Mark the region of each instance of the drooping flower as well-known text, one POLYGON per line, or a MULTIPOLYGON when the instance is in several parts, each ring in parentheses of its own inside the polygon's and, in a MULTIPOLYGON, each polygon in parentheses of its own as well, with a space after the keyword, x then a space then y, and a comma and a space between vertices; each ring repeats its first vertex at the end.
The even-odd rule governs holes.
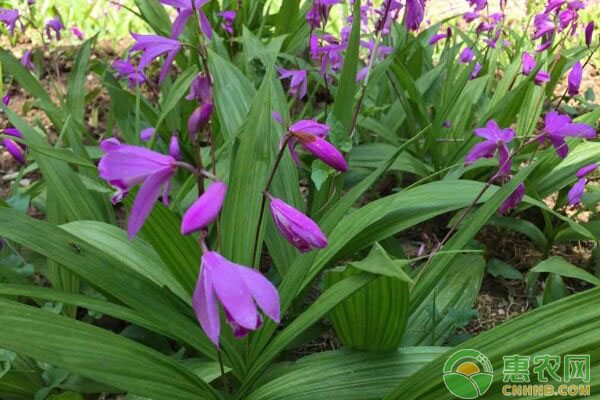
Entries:
POLYGON ((585 43, 589 49, 592 43, 594 30, 595 29, 595 25, 594 21, 592 21, 586 26, 585 33, 585 43))
POLYGON ((470 78, 472 80, 478 77, 479 74, 483 66, 483 65, 477 62, 474 66, 470 78))
POLYGON ((211 184, 206 190, 190 207, 186 212, 183 218, 181 228, 181 234, 186 235, 202 230, 212 223, 217 217, 223 205, 227 191, 227 186, 224 182, 216 181, 211 184))
POLYGON ((211 102, 205 104, 198 107, 190 116, 188 120, 188 132, 194 140, 196 134, 200 132, 206 125, 210 120, 212 115, 213 107, 211 102))
POLYGON ((3 105, 7 106, 9 105, 11 98, 9 94, 7 92, 7 94, 3 96, 1 100, 3 105))
POLYGON ((137 51, 143 51, 139 64, 139 68, 143 69, 155 59, 163 54, 167 55, 160 73, 159 82, 160 83, 164 80, 170 68, 175 57, 181 48, 181 44, 179 41, 162 37, 157 35, 145 35, 137 34, 132 32, 131 35, 136 41, 129 51, 130 54, 137 51))
POLYGON ((25 51, 22 56, 20 60, 20 62, 23 66, 31 71, 33 71, 35 68, 31 60, 32 51, 25 51))
MULTIPOLYGON (((178 15, 173 23, 172 28, 171 39, 177 39, 181 33, 182 33, 189 18, 193 15, 194 11, 192 0, 160 0, 161 3, 174 7, 178 10, 178 15)), ((195 6, 200 18, 200 25, 203 32, 209 40, 212 39, 212 28, 206 15, 201 8, 211 0, 196 0, 195 6)))
POLYGON ((548 14, 554 10, 559 10, 566 2, 566 0, 549 0, 545 11, 543 12, 546 14, 548 14))
POLYGON ((508 197, 500 207, 498 211, 500 214, 504 214, 511 209, 515 209, 519 205, 523 198, 525 194, 525 185, 522 183, 517 186, 517 187, 513 193, 508 197))
POLYGON ((311 120, 302 120, 294 124, 289 128, 289 132, 292 136, 289 143, 293 158, 298 162, 298 159, 293 150, 295 144, 299 143, 308 151, 336 170, 344 172, 348 170, 348 166, 343 156, 336 147, 323 139, 328 133, 331 128, 327 125, 321 124, 311 120))
POLYGON ((116 73, 116 77, 123 77, 128 79, 129 83, 129 88, 133 88, 146 82, 147 78, 144 73, 140 71, 139 67, 136 67, 131 64, 129 60, 117 60, 113 62, 112 66, 116 73))
POLYGON ((468 23, 469 23, 480 17, 480 14, 476 12, 468 12, 463 15, 463 19, 468 23))
POLYGON ((235 20, 236 16, 236 11, 234 10, 227 10, 217 14, 223 18, 222 28, 230 34, 234 34, 233 24, 235 20))
POLYGON ((212 251, 205 251, 203 255, 197 284, 193 297, 193 306, 198 320, 205 333, 214 344, 219 348, 220 324, 220 317, 217 299, 224 308, 227 321, 232 328, 235 338, 241 338, 250 331, 258 329, 262 324, 262 318, 257 309, 257 305, 271 319, 276 322, 280 321, 279 296, 273 284, 257 271, 247 267, 230 262, 219 254, 212 251))
POLYGON ((425 8, 425 4, 426 0, 406 0, 405 22, 407 30, 417 31, 422 23, 424 16, 425 8))
POLYGON ((568 93, 570 96, 574 96, 578 94, 581 83, 582 82, 583 70, 581 63, 578 60, 574 65, 568 77, 568 93))
POLYGON ((175 160, 180 161, 181 159, 181 152, 178 139, 176 135, 172 135, 169 145, 169 155, 175 159, 175 160))
POLYGON ((576 175, 579 179, 575 185, 569 190, 568 195, 568 205, 574 205, 579 204, 583 195, 587 181, 586 176, 594 171, 598 168, 598 164, 594 163, 582 168, 578 171, 576 175))
POLYGON ((563 11, 559 14, 559 26, 561 31, 565 30, 568 27, 573 23, 576 23, 578 19, 578 15, 576 11, 572 9, 568 9, 563 11))
POLYGON ((540 86, 544 83, 550 81, 551 77, 549 73, 545 71, 539 71, 534 78, 534 84, 540 86))
POLYGON ((315 222, 298 210, 285 203, 284 201, 267 194, 270 199, 270 209, 275 224, 282 235, 294 246, 302 253, 310 251, 314 248, 325 248, 328 244, 327 239, 315 222))
POLYGON ((332 5, 338 4, 342 2, 342 0, 314 0, 312 7, 309 10, 306 16, 307 22, 311 28, 316 29, 322 25, 326 25, 332 5))
POLYGON ((437 34, 432 37, 429 42, 429 45, 433 45, 439 41, 443 39, 450 38, 452 35, 452 31, 450 27, 448 27, 446 33, 437 34))
POLYGON ((203 104, 207 103, 212 102, 212 91, 210 81, 208 77, 204 74, 199 74, 194 80, 190 86, 190 91, 186 99, 190 100, 194 100, 194 99, 203 104))
MULTIPOLYGON (((8 152, 15 160, 21 164, 25 164, 25 152, 26 146, 13 140, 5 138, 2 143, 8 152)), ((18 138, 22 138, 22 134, 17 129, 13 128, 8 128, 4 130, 4 134, 10 136, 18 138)))
POLYGON ((594 138, 596 135, 594 128, 586 124, 572 123, 572 119, 566 115, 562 115, 555 111, 552 111, 545 116, 545 126, 543 131, 538 139, 540 143, 544 143, 546 139, 553 145, 559 157, 564 159, 567 155, 569 150, 564 138, 569 137, 594 138))
POLYGON ((153 137, 155 130, 155 128, 149 127, 150 128, 143 129, 140 133, 140 139, 143 141, 149 141, 153 137))
POLYGON ((0 19, 8 28, 12 37, 14 33, 16 27, 16 24, 19 19, 19 11, 14 9, 0 8, 0 19))
POLYGON ((469 0, 470 5, 473 7, 475 11, 480 11, 486 8, 487 6, 487 0, 469 0))
POLYGON ((84 40, 84 35, 77 26, 75 26, 71 28, 72 33, 80 40, 84 40))
POLYGON ((554 23, 548 14, 543 13, 538 15, 534 18, 534 22, 535 30, 534 34, 532 37, 533 41, 545 35, 549 34, 554 33, 555 27, 554 23))
POLYGON ((54 31, 55 37, 58 42, 61 38, 61 31, 65 29, 65 27, 61 21, 59 16, 55 16, 55 17, 47 22, 45 27, 46 33, 48 40, 52 41, 52 31, 54 31))
POLYGON ((515 136, 515 131, 509 128, 501 129, 494 120, 487 121, 486 128, 479 128, 475 130, 475 135, 486 139, 485 141, 475 145, 465 158, 465 165, 469 165, 481 158, 492 158, 497 152, 499 164, 499 168, 498 175, 509 175, 512 163, 507 145, 515 136))
POLYGON ((471 48, 467 47, 461 52, 461 53, 459 57, 459 63, 462 64, 467 64, 471 62, 475 59, 475 55, 471 48))
POLYGON ((284 79, 291 78, 288 94, 293 97, 297 97, 299 100, 306 96, 307 90, 307 70, 287 70, 278 66, 277 69, 280 75, 279 79, 284 79))
POLYGON ((105 154, 101 159, 98 166, 99 176, 118 190, 112 201, 118 202, 133 187, 138 184, 142 185, 132 206, 127 228, 129 240, 133 238, 141 228, 159 196, 162 190, 164 203, 168 203, 168 195, 170 188, 170 180, 176 169, 176 160, 172 157, 158 153, 143 147, 127 145, 122 145, 115 137, 103 141, 99 147, 105 154))
POLYGON ((536 66, 536 62, 534 58, 529 53, 525 52, 524 52, 522 56, 522 74, 528 76, 531 72, 536 66))

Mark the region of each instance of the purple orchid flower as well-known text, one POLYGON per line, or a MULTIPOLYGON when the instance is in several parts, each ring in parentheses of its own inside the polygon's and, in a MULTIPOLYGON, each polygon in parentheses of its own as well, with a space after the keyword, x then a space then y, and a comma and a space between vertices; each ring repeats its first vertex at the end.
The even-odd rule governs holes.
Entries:
POLYGON ((592 21, 586 26, 585 33, 585 42, 588 48, 590 48, 592 43, 594 30, 595 29, 595 25, 594 21, 592 21))
POLYGON ((258 329, 262 324, 262 318, 257 309, 256 305, 261 308, 264 313, 275 322, 280 322, 279 296, 273 284, 258 272, 250 268, 230 262, 219 254, 212 251, 204 251, 197 284, 193 297, 193 306, 198 320, 205 333, 214 344, 219 348, 220 324, 220 317, 217 298, 224 308, 227 321, 232 328, 235 338, 241 338, 250 331, 258 329))
POLYGON ((168 196, 170 188, 170 180, 176 169, 176 161, 173 157, 164 155, 142 147, 121 144, 117 139, 112 138, 103 141, 99 147, 105 154, 101 159, 98 166, 99 176, 118 190, 113 198, 113 202, 119 201, 134 186, 138 184, 142 185, 132 206, 128 221, 127 231, 130 241, 141 228, 152 209, 162 190, 164 203, 168 203, 168 196))
POLYGON ((546 71, 539 71, 534 78, 534 84, 540 86, 544 83, 550 81, 551 77, 549 73, 546 71))
POLYGON ((515 136, 515 131, 509 128, 501 129, 494 120, 487 121, 486 128, 479 128, 475 130, 475 135, 486 139, 485 141, 475 145, 465 158, 465 165, 469 165, 481 158, 492 158, 496 153, 498 154, 499 168, 498 175, 509 175, 512 163, 506 144, 513 140, 515 136))
POLYGON ((18 10, 2 8, 0 8, 0 19, 8 28, 11 36, 14 36, 14 32, 16 27, 16 24, 19 19, 20 14, 18 10))
POLYGON ((511 209, 515 209, 521 202, 525 195, 525 185, 522 183, 517 186, 517 187, 513 193, 505 200, 498 210, 499 214, 505 214, 511 209))
POLYGON ((302 120, 294 124, 289 128, 289 132, 292 136, 288 143, 289 143, 293 158, 299 163, 297 154, 293 150, 296 143, 301 144, 304 149, 308 151, 331 167, 339 171, 344 172, 348 170, 348 166, 343 156, 336 147, 323 139, 328 133, 331 128, 327 125, 321 124, 311 120, 302 120))
POLYGON ((433 45, 437 43, 439 41, 443 39, 450 38, 452 35, 452 31, 450 27, 448 27, 446 33, 437 34, 432 37, 429 41, 429 45, 433 45))
POLYGON ((10 103, 11 98, 9 94, 7 92, 7 94, 3 96, 1 100, 3 105, 8 106, 10 103))
POLYGON ((580 203, 582 197, 584 193, 585 187, 587 183, 587 175, 593 172, 598 168, 598 164, 594 163, 580 169, 576 174, 577 178, 580 178, 574 186, 569 190, 568 195, 568 204, 572 206, 580 203))
POLYGON ((548 14, 555 10, 559 10, 566 2, 566 0, 549 0, 546 9, 544 13, 548 14))
POLYGON ((474 7, 474 11, 480 11, 486 8, 487 6, 487 0, 469 0, 470 5, 473 7, 474 7))
POLYGON ((298 97, 296 98, 301 99, 306 96, 307 90, 307 70, 287 70, 278 66, 277 69, 280 75, 279 79, 284 79, 291 78, 291 80, 288 94, 293 97, 298 97))
POLYGON ((568 9, 563 11, 559 14, 559 26, 561 31, 562 31, 569 27, 572 23, 574 24, 576 23, 578 19, 578 15, 576 11, 572 9, 568 9))
POLYGON ((216 220, 224 202, 227 191, 227 186, 224 182, 216 181, 211 184, 206 190, 190 207, 186 212, 183 218, 181 228, 181 234, 187 235, 204 229, 216 220))
POLYGON ((167 56, 160 73, 159 80, 159 85, 164 80, 173 62, 175 57, 181 48, 181 43, 176 40, 170 39, 155 35, 141 35, 132 32, 131 35, 136 41, 129 51, 130 54, 137 51, 142 51, 143 53, 140 60, 139 68, 143 69, 155 59, 163 54, 167 54, 167 56))
POLYGON ((475 55, 471 48, 467 47, 462 51, 462 52, 459 57, 459 64, 467 64, 471 62, 475 59, 475 55))
POLYGON ((140 138, 141 140, 146 142, 150 140, 153 136, 155 131, 155 128, 150 127, 145 129, 140 132, 140 138))
MULTIPOLYGON (((25 164, 25 153, 26 147, 24 144, 18 143, 13 140, 9 139, 3 139, 2 143, 8 152, 17 162, 21 164, 25 164)), ((12 136, 18 138, 23 138, 21 132, 14 128, 8 128, 4 130, 5 135, 12 136)))
POLYGON ((468 12, 463 15, 463 19, 468 23, 472 22, 480 17, 480 14, 476 12, 468 12))
POLYGON ((61 38, 61 31, 65 29, 65 27, 61 21, 59 16, 55 16, 54 18, 48 21, 45 27, 46 33, 48 40, 52 41, 52 31, 54 31, 55 37, 58 42, 61 38))
POLYGON ((583 70, 581 63, 578 60, 574 65, 568 77, 568 93, 570 96, 574 96, 578 94, 581 83, 582 82, 583 70))
POLYGON ((275 121, 281 125, 284 125, 283 120, 279 112, 275 111, 272 111, 272 116, 275 121))
POLYGON ((195 139, 196 134, 200 132, 206 125, 210 121, 212 114, 213 108, 213 104, 209 102, 198 107, 190 116, 188 120, 188 132, 192 139, 195 139))
POLYGON ((529 54, 530 53, 524 52, 522 56, 522 71, 523 75, 528 76, 536 66, 536 60, 529 54))
POLYGON ((565 137, 595 138, 596 134, 594 128, 586 124, 572 123, 572 119, 566 115, 562 115, 555 111, 552 111, 545 116, 545 126, 542 134, 538 139, 540 143, 544 143, 546 139, 553 145, 557 153, 560 158, 565 158, 569 151, 567 143, 565 141, 565 137))
POLYGON ((217 15, 222 17, 223 19, 222 28, 230 34, 234 33, 233 25, 236 17, 236 11, 234 10, 227 10, 222 12, 217 14, 217 15))
POLYGON ((77 26, 75 26, 71 28, 72 33, 80 40, 84 40, 84 35, 77 26))
POLYGON ((328 244, 327 239, 315 222, 301 212, 279 199, 274 197, 267 193, 267 195, 271 201, 270 208, 273 219, 280 233, 294 246, 302 253, 310 251, 314 248, 325 248, 328 244))
POLYGON ((548 14, 542 13, 544 14, 539 14, 535 16, 534 22, 535 32, 531 39, 535 40, 541 37, 549 34, 554 33, 555 27, 554 23, 548 14))
MULTIPOLYGON (((171 39, 177 39, 183 31, 188 20, 194 14, 194 5, 191 0, 160 0, 161 3, 174 7, 178 10, 178 15, 173 23, 172 28, 171 39)), ((212 39, 212 28, 206 15, 201 8, 211 0, 196 0, 195 7, 200 17, 200 24, 203 32, 209 40, 212 39)))
POLYGON ((35 69, 34 65, 31 60, 32 51, 27 51, 25 52, 24 52, 20 60, 20 62, 23 66, 31 71, 35 69))
POLYGON ((139 68, 132 65, 129 60, 117 60, 113 62, 112 66, 116 73, 116 77, 123 77, 128 79, 129 83, 129 88, 132 89, 138 85, 141 85, 147 81, 147 78, 143 72, 139 71, 139 68))
POLYGON ((535 51, 538 53, 540 53, 544 51, 550 47, 552 45, 553 41, 553 37, 551 36, 547 41, 542 43, 537 47, 535 51))
POLYGON ((426 0, 406 0, 405 22, 407 30, 417 31, 422 23, 424 16, 425 8, 425 4, 426 0))
POLYGON ((176 135, 172 135, 169 145, 169 155, 175 159, 176 161, 180 161, 181 159, 181 151, 178 139, 176 135))
POLYGON ((329 17, 329 14, 332 6, 336 4, 342 3, 342 0, 314 0, 313 4, 306 16, 307 22, 311 28, 315 29, 319 28, 322 24, 325 25, 329 17))
POLYGON ((474 66, 470 78, 470 80, 472 80, 478 77, 483 65, 477 62, 474 66))

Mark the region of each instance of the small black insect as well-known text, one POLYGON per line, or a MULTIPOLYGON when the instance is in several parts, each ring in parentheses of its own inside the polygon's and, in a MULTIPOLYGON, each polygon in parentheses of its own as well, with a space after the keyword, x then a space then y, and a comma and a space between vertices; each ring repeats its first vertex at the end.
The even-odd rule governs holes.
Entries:
POLYGON ((81 254, 81 247, 75 243, 71 242, 69 242, 69 245, 77 255, 81 254))

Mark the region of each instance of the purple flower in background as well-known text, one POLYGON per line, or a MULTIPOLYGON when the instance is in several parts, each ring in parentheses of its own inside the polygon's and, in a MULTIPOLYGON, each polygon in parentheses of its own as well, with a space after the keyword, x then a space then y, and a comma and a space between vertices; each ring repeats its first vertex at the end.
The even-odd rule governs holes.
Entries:
POLYGON ((582 82, 583 70, 581 63, 578 60, 574 65, 568 77, 568 93, 570 96, 574 96, 578 94, 581 83, 582 82))
POLYGON ((525 185, 522 183, 517 186, 515 190, 500 207, 498 211, 500 214, 504 214, 511 209, 515 209, 523 199, 525 194, 525 185))
POLYGON ((48 21, 45 27, 46 33, 48 40, 52 41, 52 31, 54 31, 55 37, 58 42, 61 38, 61 30, 65 30, 65 27, 61 21, 59 16, 55 16, 54 18, 48 21))
POLYGON ((270 208, 273 219, 280 233, 294 246, 302 253, 310 251, 314 248, 325 248, 328 244, 327 239, 315 222, 301 212, 279 199, 267 194, 271 201, 270 208))
POLYGON ((275 111, 272 111, 272 116, 275 121, 281 125, 283 125, 283 120, 279 112, 275 111))
POLYGON ((554 33, 555 26, 552 20, 548 14, 537 14, 534 20, 535 31, 532 39, 534 40, 539 38, 550 33, 554 33))
POLYGON ((336 170, 343 172, 348 171, 348 166, 343 156, 336 147, 323 139, 328 133, 331 128, 327 125, 321 124, 311 120, 302 120, 294 124, 289 128, 289 132, 292 136, 289 142, 293 157, 298 163, 298 157, 294 153, 293 148, 296 143, 300 143, 304 149, 308 151, 336 170))
POLYGON ((75 26, 71 28, 72 33, 80 40, 84 40, 84 35, 79 29, 77 26, 75 26))
POLYGON ((587 175, 593 172, 598 168, 598 164, 594 163, 582 168, 577 172, 576 177, 580 178, 574 186, 569 190, 568 195, 568 205, 574 205, 579 204, 587 183, 586 175, 587 175))
POLYGON ((289 89, 289 95, 293 97, 300 99, 306 96, 307 90, 307 70, 287 70, 278 66, 277 69, 280 75, 279 79, 284 79, 291 78, 289 89))
POLYGON ((103 141, 99 147, 105 154, 101 159, 98 166, 99 176, 118 190, 112 202, 119 201, 134 186, 138 184, 142 185, 132 206, 127 228, 129 240, 133 238, 141 228, 159 196, 162 190, 164 204, 168 202, 168 195, 170 188, 170 180, 176 169, 175 160, 172 156, 167 156, 139 146, 123 145, 114 137, 103 141))
POLYGON ((477 78, 483 66, 479 63, 475 63, 473 70, 470 77, 471 80, 477 78))
MULTIPOLYGON (((25 164, 25 145, 17 143, 13 140, 9 139, 3 139, 2 143, 8 152, 17 162, 21 164, 25 164)), ((22 134, 17 129, 13 128, 8 128, 4 130, 4 135, 12 136, 18 138, 22 138, 22 134)))
POLYGON ((544 83, 550 81, 551 77, 549 73, 545 71, 539 71, 534 78, 534 84, 540 86, 544 83))
POLYGON ((160 73, 159 80, 159 84, 163 81, 167 74, 175 57, 181 48, 181 44, 179 41, 165 38, 161 36, 153 35, 141 35, 132 32, 131 35, 136 41, 129 51, 130 54, 137 51, 142 51, 143 53, 140 60, 139 68, 143 69, 155 59, 165 53, 167 56, 160 73))
POLYGON ((552 44, 553 43, 553 39, 551 36, 547 41, 542 43, 537 47, 535 51, 538 53, 542 52, 549 48, 552 44))
POLYGON ((201 327, 212 342, 219 348, 220 324, 220 315, 217 300, 221 303, 225 311, 227 321, 232 328, 235 337, 240 338, 246 335, 249 331, 258 329, 262 324, 262 318, 257 309, 257 305, 269 318, 278 323, 280 319, 279 296, 273 284, 258 272, 250 268, 230 262, 219 254, 212 251, 205 251, 203 255, 197 284, 193 297, 193 307, 201 327))
POLYGON ((198 107, 190 116, 188 120, 188 132, 193 139, 195 139, 195 135, 201 131, 211 119, 213 109, 213 105, 209 102, 198 107))
POLYGON ((36 0, 27 0, 27 4, 30 6, 34 5, 36 2, 36 0))
MULTIPOLYGON (((189 18, 193 15, 194 11, 192 0, 160 0, 161 3, 175 7, 178 11, 178 15, 173 23, 172 28, 171 39, 177 39, 181 33, 182 33, 189 18)), ((209 21, 201 7, 211 0, 196 0, 195 7, 197 10, 200 17, 200 24, 203 32, 209 40, 212 39, 212 28, 209 21)))
POLYGON ((186 212, 183 218, 181 228, 181 233, 185 235, 202 230, 212 223, 217 217, 223 205, 227 191, 227 186, 224 182, 216 181, 211 184, 206 190, 190 207, 186 212))
POLYGON ((7 106, 9 105, 11 98, 9 94, 7 92, 7 94, 3 96, 1 100, 3 105, 7 106))
POLYGON ((25 52, 24 52, 20 60, 20 63, 26 68, 32 71, 33 71, 35 67, 34 66, 31 60, 32 51, 27 51, 25 52))
POLYGON ((566 0, 549 0, 548 3, 548 4, 544 13, 547 14, 548 14, 554 10, 559 10, 566 2, 566 0))
POLYGON ((536 62, 534 58, 529 53, 525 52, 524 52, 522 56, 522 74, 528 76, 536 66, 536 62))
POLYGON ((8 28, 12 37, 14 34, 16 23, 19 18, 19 10, 0 8, 0 19, 8 28))
POLYGON ((116 73, 116 77, 123 77, 128 79, 129 83, 129 88, 133 88, 146 82, 147 78, 143 72, 139 71, 138 67, 134 67, 129 60, 117 60, 113 62, 112 66, 116 73))
POLYGON ((405 22, 407 30, 417 31, 422 23, 424 17, 425 5, 426 0, 406 0, 405 22))
POLYGON ((486 128, 479 128, 475 130, 475 135, 486 139, 485 141, 475 145, 465 158, 465 165, 469 165, 481 158, 492 158, 496 153, 498 154, 499 168, 498 175, 509 175, 512 163, 509 155, 509 151, 506 145, 515 137, 515 131, 509 128, 501 129, 494 120, 487 121, 486 128))
POLYGON ((459 57, 459 63, 462 64, 467 64, 471 62, 475 59, 475 55, 471 48, 467 47, 462 51, 462 52, 459 57))
POLYGON ((170 156, 174 158, 175 160, 180 161, 181 159, 181 152, 178 139, 176 135, 172 135, 169 145, 169 152, 170 156))
POLYGON ((571 137, 594 138, 596 135, 594 128, 586 124, 572 123, 572 119, 566 115, 560 115, 558 112, 554 111, 547 114, 545 118, 545 126, 542 134, 538 139, 540 143, 544 143, 548 139, 554 147, 559 157, 564 159, 567 155, 569 150, 566 142, 565 141, 565 137, 571 137))
POLYGON ((559 18, 560 24, 559 24, 561 31, 567 28, 571 23, 575 23, 578 19, 578 15, 576 11, 571 9, 568 9, 563 11, 559 14, 559 18))
POLYGON ((226 10, 216 15, 222 16, 224 21, 221 27, 230 34, 234 34, 233 25, 236 15, 236 11, 232 10, 226 10))
POLYGON ((212 91, 210 81, 208 77, 204 74, 199 74, 192 83, 190 87, 190 91, 188 96, 185 98, 189 100, 194 100, 194 99, 203 104, 212 102, 212 91))
POLYGON ((433 45, 439 41, 443 39, 450 38, 452 34, 452 31, 450 27, 448 27, 446 33, 437 34, 432 37, 429 42, 429 45, 433 45))
POLYGON ((478 11, 482 10, 487 7, 487 0, 469 0, 470 5, 473 7, 474 7, 474 11, 478 11))
POLYGON ((464 14, 463 18, 465 21, 465 22, 469 23, 480 17, 480 14, 476 12, 468 12, 464 14))
POLYGON ((585 42, 588 48, 591 46, 593 38, 593 33, 595 28, 595 24, 593 20, 586 26, 585 33, 585 42))
POLYGON ((155 128, 149 127, 151 128, 147 128, 141 131, 140 135, 140 139, 143 141, 148 141, 153 137, 155 130, 155 128))
POLYGON ((342 2, 342 0, 314 0, 312 6, 308 12, 306 16, 307 22, 312 29, 320 28, 321 24, 326 25, 332 5, 338 4, 342 2))

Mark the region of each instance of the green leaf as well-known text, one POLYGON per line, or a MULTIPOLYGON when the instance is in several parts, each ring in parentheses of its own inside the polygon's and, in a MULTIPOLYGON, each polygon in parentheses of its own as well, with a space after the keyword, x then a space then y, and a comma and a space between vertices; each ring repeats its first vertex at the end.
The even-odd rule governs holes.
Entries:
POLYGON ((9 138, 18 142, 22 142, 23 143, 33 150, 48 157, 67 162, 71 164, 82 166, 90 168, 95 168, 95 165, 88 160, 84 158, 80 157, 73 153, 73 151, 69 149, 33 144, 26 140, 19 140, 14 138, 7 135, 0 135, 0 138, 9 138))
POLYGON ((487 263, 487 271, 495 277, 501 277, 506 279, 510 279, 519 280, 523 279, 523 275, 519 271, 509 264, 498 259, 494 258, 487 263))
POLYGON ((497 227, 509 229, 524 234, 529 238, 538 246, 543 249, 547 246, 547 240, 543 232, 533 223, 527 220, 501 216, 495 216, 490 220, 489 224, 497 226, 497 227))
POLYGON ((398 279, 409 284, 414 284, 413 280, 404 272, 403 268, 411 264, 411 260, 393 260, 389 257, 384 249, 377 243, 375 243, 367 257, 360 261, 351 262, 349 265, 357 269, 379 275, 387 276, 393 278, 398 279))
POLYGON ((88 64, 92 49, 92 47, 95 43, 97 36, 95 36, 90 39, 86 40, 81 46, 74 61, 72 70, 69 76, 67 96, 67 107, 76 123, 83 124, 84 122, 85 104, 85 87, 88 68, 88 64))
POLYGON ((545 282, 544 290, 540 301, 540 305, 546 305, 566 297, 570 294, 563 280, 560 275, 556 274, 549 274, 545 282))
POLYGON ((145 21, 149 24, 156 33, 162 36, 170 37, 171 29, 171 24, 169 15, 159 0, 135 0, 135 4, 136 4, 145 21))
POLYGON ((35 308, 0 299, 0 323, 3 327, 0 333, 0 347, 14 351, 57 366, 136 394, 150 396, 155 400, 201 398, 220 399, 210 386, 172 359, 151 349, 108 331, 77 321, 58 316, 35 308))
POLYGON ((596 286, 600 286, 600 279, 588 272, 568 262, 559 256, 554 256, 537 264, 537 265, 529 271, 539 273, 543 272, 556 274, 561 276, 578 279, 582 280, 596 286))
POLYGON ((398 383, 409 379, 410 375, 445 352, 447 348, 429 347, 409 347, 390 351, 373 352, 344 350, 324 352, 308 356, 288 365, 277 366, 283 373, 259 387, 245 398, 247 400, 375 400, 389 394, 398 383))
POLYGON ((198 74, 198 68, 194 63, 179 75, 171 87, 165 99, 161 102, 160 113, 155 128, 159 129, 162 123, 172 110, 176 108, 178 104, 188 91, 191 84, 198 74))

